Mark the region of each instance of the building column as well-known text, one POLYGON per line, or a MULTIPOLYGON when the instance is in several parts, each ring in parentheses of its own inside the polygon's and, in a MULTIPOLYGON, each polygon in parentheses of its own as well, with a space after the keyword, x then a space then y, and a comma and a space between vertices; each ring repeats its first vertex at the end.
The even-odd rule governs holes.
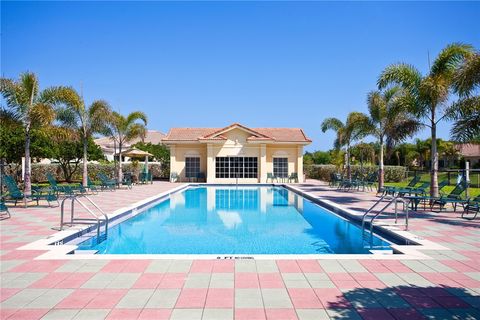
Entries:
MULTIPOLYGON (((176 149, 175 145, 171 145, 169 146, 170 156, 170 174, 174 173, 175 172, 178 174, 180 174, 174 170, 176 170, 176 149)), ((169 176, 169 180, 170 182, 170 178, 169 176)))
POLYGON ((261 144, 260 147, 260 168, 259 182, 262 183, 266 183, 267 175, 267 168, 266 149, 266 144, 261 144))
POLYGON ((215 179, 215 167, 213 145, 211 144, 207 144, 207 170, 206 177, 207 183, 213 183, 215 179))
POLYGON ((303 146, 298 146, 297 163, 297 172, 299 183, 305 182, 303 180, 304 176, 303 171, 303 146))

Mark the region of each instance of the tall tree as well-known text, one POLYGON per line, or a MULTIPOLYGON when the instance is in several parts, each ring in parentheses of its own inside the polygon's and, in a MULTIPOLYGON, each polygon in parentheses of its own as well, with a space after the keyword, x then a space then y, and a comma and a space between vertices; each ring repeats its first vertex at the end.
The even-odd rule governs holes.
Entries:
POLYGON ((369 115, 364 117, 368 120, 363 123, 365 132, 372 135, 378 140, 379 146, 379 160, 378 183, 379 191, 384 187, 384 151, 386 144, 391 150, 398 143, 413 135, 419 129, 419 124, 417 120, 402 109, 396 102, 403 89, 398 86, 393 86, 383 91, 373 91, 368 94, 367 99, 367 103, 369 111, 369 115))
POLYGON ((467 143, 472 141, 479 142, 480 140, 480 57, 480 53, 476 52, 475 54, 465 60, 457 70, 454 76, 454 88, 459 97, 458 101, 454 103, 450 117, 455 121, 451 130, 451 135, 453 139, 459 142, 467 143))
POLYGON ((60 102, 62 87, 54 87, 45 89, 40 92, 38 79, 34 73, 26 72, 20 75, 18 80, 3 78, 0 79, 0 90, 2 95, 5 100, 7 109, 14 118, 21 122, 24 129, 25 148, 24 151, 25 161, 24 184, 24 193, 27 197, 31 195, 31 170, 30 166, 31 158, 30 154, 31 138, 32 129, 51 123, 55 117, 55 113, 54 106, 60 102))
POLYGON ((129 142, 136 138, 145 139, 146 133, 147 117, 145 113, 138 111, 133 112, 125 116, 117 112, 113 111, 110 117, 109 133, 108 134, 117 144, 119 152, 119 159, 118 178, 121 182, 123 178, 122 165, 122 153, 125 143, 129 142))
POLYGON ((84 98, 72 88, 68 88, 68 90, 64 90, 62 100, 64 107, 57 111, 59 120, 65 125, 70 128, 77 130, 80 135, 83 148, 83 167, 82 184, 87 187, 88 171, 88 142, 94 133, 106 133, 108 129, 108 119, 111 113, 111 109, 108 103, 102 100, 97 100, 93 102, 88 106, 85 103, 84 98))
POLYGON ((387 67, 380 75, 378 81, 378 85, 379 89, 383 89, 391 85, 398 85, 402 87, 405 93, 400 100, 401 105, 419 119, 424 119, 423 125, 429 127, 431 131, 431 138, 432 142, 431 149, 431 196, 438 197, 439 193, 438 188, 438 169, 437 134, 437 124, 449 114, 447 110, 450 93, 453 86, 455 72, 461 62, 466 58, 472 55, 474 49, 468 44, 455 44, 451 44, 444 48, 433 62, 433 63, 427 75, 423 76, 420 71, 413 66, 405 63, 394 64, 387 67))
POLYGON ((366 118, 364 114, 359 112, 351 112, 347 117, 345 124, 340 120, 336 118, 327 118, 322 122, 321 127, 322 132, 326 132, 328 130, 332 130, 336 132, 336 138, 334 142, 334 147, 338 150, 345 146, 346 147, 347 167, 347 175, 348 179, 351 179, 351 156, 350 154, 351 144, 355 141, 361 138, 365 135, 362 124, 366 122, 366 118))

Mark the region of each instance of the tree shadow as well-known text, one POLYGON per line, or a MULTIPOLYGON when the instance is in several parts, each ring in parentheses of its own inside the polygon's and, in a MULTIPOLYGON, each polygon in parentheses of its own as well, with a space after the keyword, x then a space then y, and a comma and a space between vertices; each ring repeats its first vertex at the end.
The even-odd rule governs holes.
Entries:
POLYGON ((315 289, 317 295, 333 319, 406 319, 410 320, 419 319, 480 319, 480 293, 461 287, 440 285, 423 287, 403 285, 384 288, 357 288, 340 290, 336 288, 315 289))

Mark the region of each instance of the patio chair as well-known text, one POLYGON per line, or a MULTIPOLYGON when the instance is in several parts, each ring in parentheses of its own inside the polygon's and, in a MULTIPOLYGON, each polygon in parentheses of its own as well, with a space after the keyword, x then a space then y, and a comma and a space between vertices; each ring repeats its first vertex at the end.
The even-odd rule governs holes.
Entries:
POLYGON ((79 193, 83 194, 86 193, 86 189, 80 184, 74 186, 58 184, 58 183, 51 173, 47 173, 47 179, 49 183, 52 190, 58 195, 62 193, 65 195, 76 195, 74 194, 79 193))
POLYGON ((452 204, 455 212, 458 204, 464 205, 467 201, 466 200, 461 198, 462 193, 466 190, 467 186, 466 182, 464 180, 455 186, 455 188, 447 195, 441 195, 440 198, 435 198, 425 197, 430 199, 431 200, 431 204, 430 206, 433 212, 433 208, 437 203, 439 206, 440 211, 444 209, 447 204, 452 204))
POLYGON ((100 181, 102 190, 107 189, 111 189, 109 190, 115 191, 115 189, 117 185, 118 184, 116 179, 109 179, 105 174, 100 172, 100 173, 97 174, 97 176, 100 181))
POLYGON ((122 185, 126 185, 129 189, 132 189, 132 173, 128 172, 123 174, 122 185))
POLYGON ((414 188, 417 183, 421 180, 421 177, 420 176, 416 176, 412 178, 412 179, 405 187, 385 186, 383 192, 384 194, 388 194, 395 195, 395 193, 398 193, 398 190, 403 190, 410 189, 414 188))
POLYGON ((4 198, 0 199, 0 220, 4 220, 10 218, 11 216, 8 208, 5 203, 4 198))
POLYGON ((332 187, 336 187, 342 180, 342 176, 338 173, 331 173, 330 175, 330 179, 329 186, 332 187))
POLYGON ((373 172, 369 174, 364 182, 366 187, 371 191, 374 189, 372 188, 376 188, 377 183, 378 173, 377 172, 373 172))
POLYGON ((86 188, 90 190, 92 193, 93 194, 98 194, 99 190, 98 192, 97 186, 93 183, 89 177, 87 177, 87 186, 86 188))
POLYGON ((267 177, 266 182, 268 183, 269 178, 271 181, 272 184, 275 179, 278 182, 277 176, 276 178, 273 174, 274 173, 267 173, 267 177))
MULTIPOLYGON (((4 176, 4 180, 8 191, 7 197, 13 200, 15 207, 19 200, 23 200, 25 198, 24 194, 18 187, 14 179, 10 176, 4 176)), ((45 189, 32 189, 31 199, 35 201, 39 205, 39 200, 46 200, 51 207, 51 202, 56 201, 58 205, 58 198, 55 192, 50 188, 45 189)))
POLYGON ((480 210, 480 194, 473 199, 468 200, 465 206, 464 205, 464 210, 461 217, 464 219, 470 220, 474 220, 478 214, 480 210), (474 216, 469 216, 469 215, 473 215, 474 216))
POLYGON ((176 172, 172 172, 170 175, 170 182, 175 182, 179 181, 179 176, 176 172))
POLYGON ((426 191, 430 186, 430 182, 422 182, 418 187, 401 189, 398 190, 397 193, 398 196, 411 195, 426 195, 426 191))
POLYGON ((288 182, 290 183, 292 181, 296 183, 298 183, 299 182, 298 175, 296 172, 293 172, 293 174, 292 172, 288 178, 288 182))
POLYGON ((205 173, 201 172, 200 171, 197 175, 197 182, 200 181, 205 181, 206 183, 206 178, 205 173))
POLYGON ((150 171, 148 172, 141 172, 139 178, 140 182, 143 184, 150 183, 148 182, 153 183, 153 176, 151 172, 150 171))

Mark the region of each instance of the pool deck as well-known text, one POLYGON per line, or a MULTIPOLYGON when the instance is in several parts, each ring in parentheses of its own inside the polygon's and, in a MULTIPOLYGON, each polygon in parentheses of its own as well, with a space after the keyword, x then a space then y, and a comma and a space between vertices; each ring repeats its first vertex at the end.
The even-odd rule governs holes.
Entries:
MULTIPOLYGON (((78 259, 38 260, 45 251, 18 249, 28 244, 56 233, 52 228, 59 225, 59 208, 50 208, 45 206, 24 208, 19 206, 11 209, 12 217, 0 222, 0 258, 1 264, 0 315, 1 319, 212 319, 393 319, 480 319, 480 218, 474 221, 467 221, 460 218, 458 213, 413 213, 410 220, 410 232, 447 248, 442 250, 422 250, 430 259, 386 259, 381 256, 368 259, 268 260, 138 260, 78 259)), ((152 185, 135 186, 132 190, 106 191, 91 197, 108 213, 177 187, 180 185, 157 181, 152 185)), ((373 193, 359 192, 339 192, 315 180, 294 186, 317 197, 334 202, 345 208, 359 212, 366 209, 377 199, 373 193)))

